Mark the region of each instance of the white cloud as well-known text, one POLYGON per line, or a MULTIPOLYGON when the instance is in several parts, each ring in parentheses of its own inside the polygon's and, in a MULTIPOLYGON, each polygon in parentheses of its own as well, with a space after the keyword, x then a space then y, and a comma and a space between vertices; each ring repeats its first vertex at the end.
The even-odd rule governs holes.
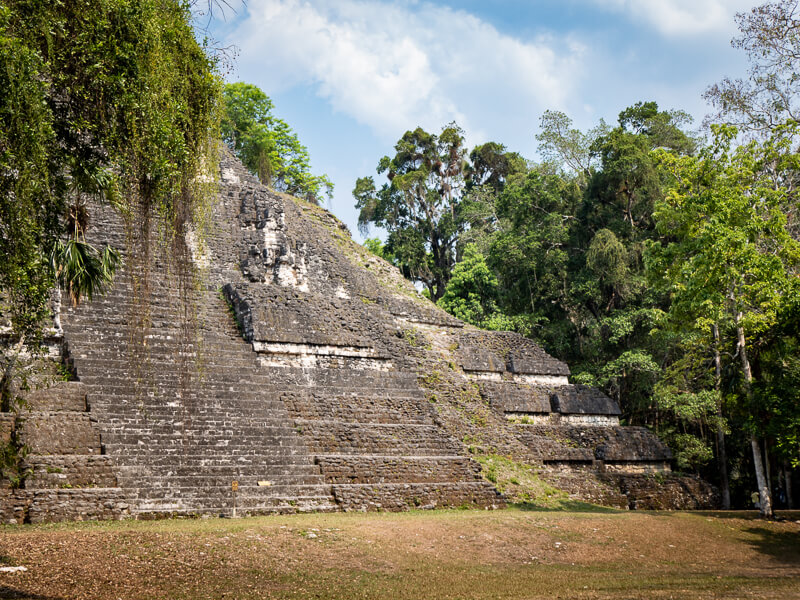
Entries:
POLYGON ((419 125, 434 130, 454 119, 473 134, 471 138, 481 138, 485 112, 497 111, 499 119, 513 112, 530 118, 548 108, 563 107, 578 79, 583 48, 580 44, 558 39, 519 40, 498 32, 494 27, 470 14, 426 3, 368 2, 361 0, 249 0, 248 15, 231 35, 241 49, 240 69, 270 94, 301 84, 310 85, 338 111, 350 115, 383 137, 396 139, 403 130, 419 125))
POLYGON ((696 35, 717 32, 728 34, 735 30, 734 15, 738 12, 745 11, 756 4, 751 0, 593 0, 594 3, 608 9, 627 13, 637 19, 645 22, 663 34, 671 36, 682 35, 696 35))

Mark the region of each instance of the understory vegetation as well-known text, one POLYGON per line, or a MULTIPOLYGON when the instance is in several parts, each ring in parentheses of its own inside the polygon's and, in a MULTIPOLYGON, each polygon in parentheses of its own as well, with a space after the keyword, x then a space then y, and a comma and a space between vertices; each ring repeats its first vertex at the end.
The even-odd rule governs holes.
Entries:
POLYGON ((644 101, 620 111, 616 124, 601 122, 587 132, 576 129, 567 114, 549 110, 542 116, 537 137, 541 162, 531 162, 494 141, 466 149, 464 132, 452 122, 437 134, 418 129, 406 132, 376 168, 384 183, 371 176, 358 179, 353 192, 363 231, 377 225, 388 233, 386 240, 367 239, 368 249, 396 265, 444 310, 481 328, 516 331, 537 340, 548 352, 570 364, 572 382, 600 387, 620 404, 624 423, 651 427, 673 449, 676 469, 699 474, 720 486, 724 505, 751 506, 751 491, 759 490, 761 508, 769 515, 774 492, 784 506, 789 500, 791 474, 800 463, 800 232, 797 209, 800 73, 800 19, 795 2, 784 1, 761 6, 737 16, 740 33, 732 44, 747 53, 751 67, 747 80, 723 80, 705 93, 714 111, 697 131, 687 113, 644 101))

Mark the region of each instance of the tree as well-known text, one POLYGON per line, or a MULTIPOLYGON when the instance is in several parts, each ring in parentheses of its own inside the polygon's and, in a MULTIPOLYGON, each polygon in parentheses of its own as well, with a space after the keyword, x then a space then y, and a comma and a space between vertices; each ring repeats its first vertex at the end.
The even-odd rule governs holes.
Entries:
POLYGON ((373 177, 359 178, 353 191, 359 213, 359 228, 365 233, 372 223, 389 231, 386 247, 398 260, 405 275, 424 284, 434 302, 443 296, 456 259, 455 245, 459 232, 463 226, 458 217, 459 206, 465 186, 466 149, 462 130, 452 122, 438 135, 429 133, 420 128, 405 133, 395 146, 395 157, 382 157, 376 170, 380 174, 386 173, 389 181, 377 189, 373 177))
POLYGON ((800 80, 797 75, 800 68, 800 21, 797 14, 799 4, 794 0, 780 0, 755 7, 748 13, 737 13, 736 20, 741 34, 732 40, 732 46, 745 51, 750 62, 748 79, 725 79, 707 89, 704 96, 717 111, 706 120, 710 122, 721 122, 737 126, 742 131, 748 132, 765 139, 773 137, 782 124, 797 123, 800 118, 800 104, 798 100, 800 89, 800 80))
MULTIPOLYGON (((672 297, 669 315, 699 333, 718 327, 721 334, 732 337, 735 342, 740 382, 736 405, 750 417, 750 441, 763 516, 772 516, 770 491, 766 481, 760 440, 770 419, 769 408, 754 392, 756 381, 753 366, 758 354, 760 339, 775 326, 780 312, 799 292, 797 270, 800 265, 800 244, 792 238, 786 227, 786 217, 780 208, 786 191, 774 186, 762 166, 785 152, 786 139, 757 145, 753 142, 735 149, 730 148, 737 129, 724 126, 714 126, 715 143, 695 157, 661 153, 661 160, 675 176, 675 184, 664 201, 658 203, 655 216, 659 229, 668 241, 652 248, 650 269, 666 278, 672 297)), ((711 354, 713 344, 710 339, 707 343, 711 354)))
POLYGON ((689 116, 680 111, 659 111, 656 102, 641 102, 620 112, 619 117, 619 126, 596 139, 591 148, 600 159, 600 168, 590 180, 586 198, 592 200, 584 205, 587 210, 586 219, 601 219, 615 234, 624 239, 634 240, 643 233, 653 230, 651 218, 654 203, 662 194, 664 183, 649 152, 656 148, 667 148, 682 154, 691 154, 694 148, 694 141, 680 128, 690 122, 689 116))
POLYGON ((318 204, 322 200, 323 191, 330 198, 333 192, 333 185, 327 175, 311 175, 310 159, 307 149, 299 141, 296 135, 286 123, 272 114, 273 104, 269 97, 255 85, 238 82, 225 85, 223 93, 224 111, 221 125, 224 140, 250 171, 256 175, 266 185, 318 204))
POLYGON ((508 327, 507 319, 501 314, 497 306, 499 292, 497 279, 489 268, 483 255, 479 253, 475 245, 470 244, 465 247, 462 259, 455 267, 444 294, 436 304, 454 316, 467 322, 485 329, 502 329, 508 327))
POLYGON ((488 142, 474 148, 470 153, 469 157, 470 161, 465 170, 467 178, 466 184, 467 190, 482 186, 486 186, 495 192, 501 192, 509 178, 518 173, 524 173, 526 169, 526 161, 517 153, 508 151, 504 145, 494 142, 488 142))
POLYGON ((363 245, 373 254, 396 266, 397 262, 396 258, 387 248, 379 238, 367 238, 363 245))
POLYGON ((591 177, 592 169, 597 166, 596 156, 592 148, 597 139, 607 134, 609 129, 605 122, 601 120, 598 126, 584 133, 572 127, 572 120, 565 114, 559 111, 546 110, 540 121, 540 133, 535 136, 539 143, 539 151, 544 159, 565 167, 568 172, 578 177, 583 184, 591 177))
MULTIPOLYGON (((707 89, 704 95, 716 111, 705 119, 705 124, 722 123, 733 125, 750 138, 764 141, 786 136, 796 145, 800 139, 796 125, 800 118, 800 35, 800 19, 798 13, 798 3, 794 0, 780 0, 755 7, 748 13, 738 13, 736 18, 741 34, 732 40, 732 45, 746 52, 750 64, 749 75, 746 79, 725 79, 707 89)), ((790 231, 796 239, 800 239, 800 220, 798 210, 797 191, 800 186, 800 175, 798 170, 775 169, 766 163, 765 172, 770 172, 776 184, 787 191, 783 208, 788 218, 790 231)))

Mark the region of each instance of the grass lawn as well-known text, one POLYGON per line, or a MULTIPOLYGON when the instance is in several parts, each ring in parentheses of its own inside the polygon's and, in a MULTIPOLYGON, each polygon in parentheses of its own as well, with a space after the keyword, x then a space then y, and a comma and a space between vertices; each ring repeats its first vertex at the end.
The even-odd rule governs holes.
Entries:
POLYGON ((441 511, 398 513, 292 515, 231 520, 219 519, 85 523, 0 527, 0 566, 26 566, 26 572, 0 573, 0 598, 67 599, 365 598, 386 599, 621 598, 800 598, 800 513, 792 513, 784 522, 762 522, 752 513, 704 513, 528 510, 518 507, 500 511, 441 511))

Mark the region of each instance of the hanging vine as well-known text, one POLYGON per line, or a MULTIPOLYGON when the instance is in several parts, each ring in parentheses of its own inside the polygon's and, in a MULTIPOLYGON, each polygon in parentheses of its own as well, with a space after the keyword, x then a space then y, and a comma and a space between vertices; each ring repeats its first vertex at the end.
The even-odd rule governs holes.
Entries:
MULTIPOLYGON (((140 285, 138 299, 147 296, 154 233, 159 233, 164 248, 173 250, 182 244, 186 226, 202 226, 212 192, 198 177, 204 165, 213 164, 219 131, 220 81, 214 59, 195 38, 189 2, 171 0, 0 0, 0 251, 5 259, 0 265, 1 322, 11 339, 6 348, 38 349, 49 310, 50 290, 58 283, 75 304, 103 290, 111 280, 119 258, 112 248, 97 248, 86 242, 92 211, 101 204, 110 204, 124 216, 131 238, 124 260, 135 268, 140 285)), ((3 352, 2 373, 13 373, 13 352, 3 352)), ((180 269, 190 269, 184 251, 174 252, 180 269)), ((146 328, 150 318, 144 315, 131 325, 146 328)))

